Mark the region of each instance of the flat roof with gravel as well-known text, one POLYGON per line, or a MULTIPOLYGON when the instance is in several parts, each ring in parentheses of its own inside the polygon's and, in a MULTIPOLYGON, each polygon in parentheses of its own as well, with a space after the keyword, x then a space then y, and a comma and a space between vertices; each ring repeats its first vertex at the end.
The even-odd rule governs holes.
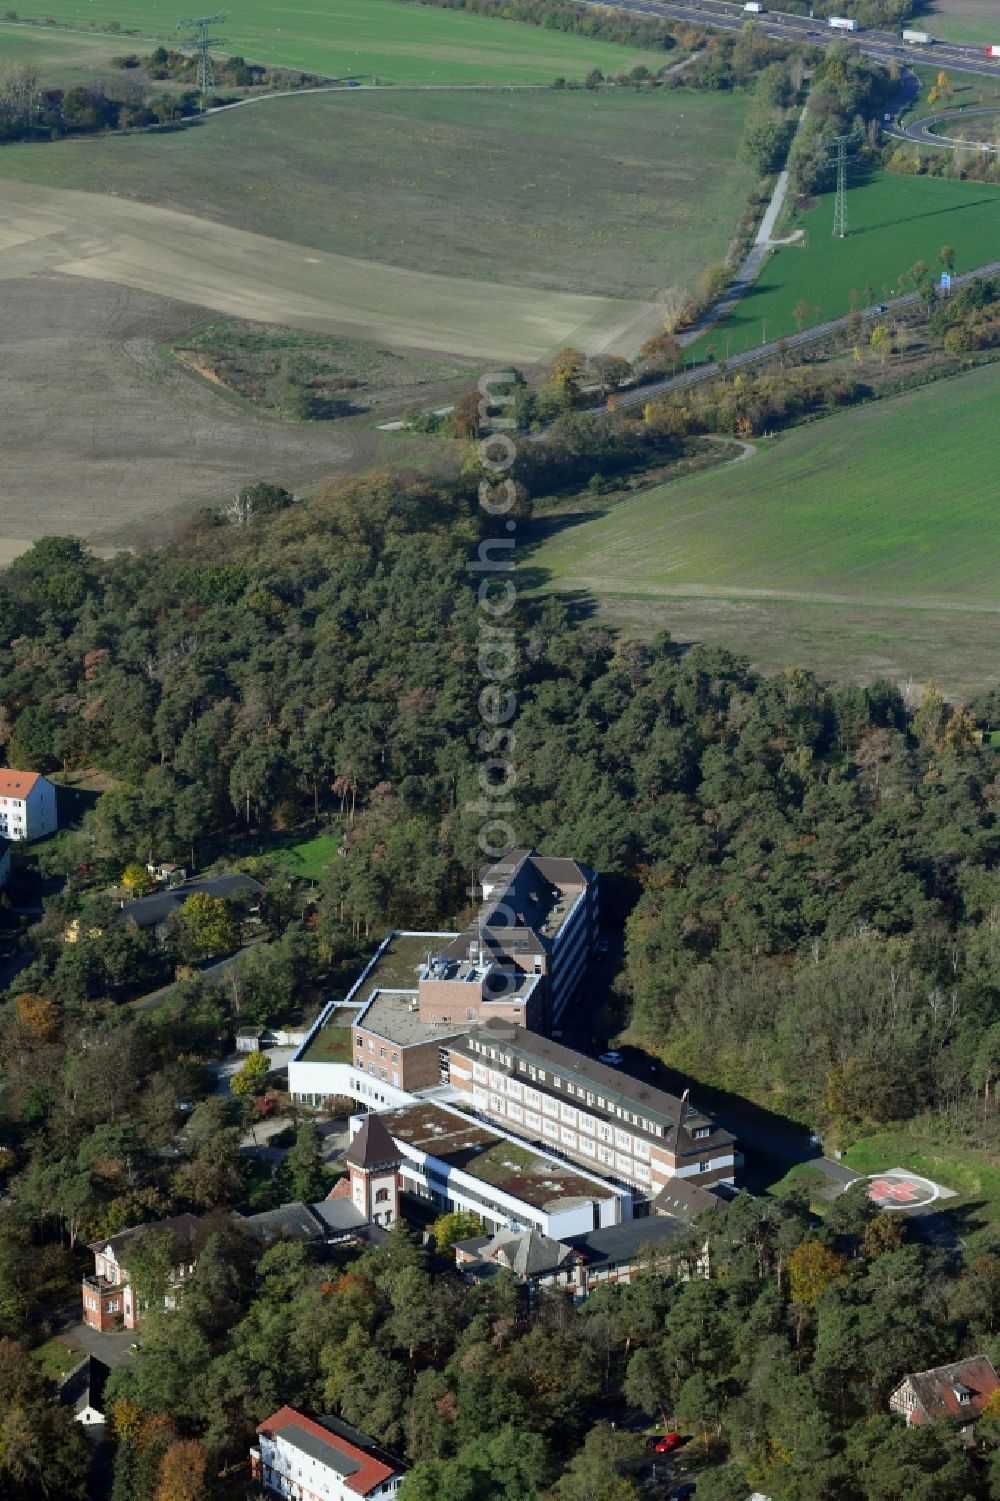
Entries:
POLYGON ((496 1188, 536 1208, 550 1212, 609 1197, 615 1192, 611 1186, 587 1179, 563 1163, 498 1134, 483 1123, 435 1104, 424 1103, 384 1113, 383 1119, 394 1139, 496 1188))

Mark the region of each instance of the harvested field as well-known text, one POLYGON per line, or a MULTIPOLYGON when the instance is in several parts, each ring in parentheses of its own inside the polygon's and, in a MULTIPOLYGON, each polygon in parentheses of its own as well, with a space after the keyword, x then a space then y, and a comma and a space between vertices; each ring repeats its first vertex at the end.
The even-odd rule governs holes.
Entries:
POLYGON ((672 284, 690 285, 709 262, 723 257, 751 184, 751 173, 736 159, 748 102, 735 96, 686 94, 639 95, 629 92, 457 93, 406 91, 375 93, 341 92, 263 101, 179 130, 5 147, 0 156, 0 179, 82 190, 158 205, 319 252, 483 283, 646 300, 672 284))
POLYGON ((615 299, 549 293, 385 266, 319 251, 310 253, 279 240, 226 227, 171 210, 100 195, 7 182, 0 210, 0 280, 46 270, 148 291, 235 316, 389 343, 532 363, 567 341, 589 348, 602 347, 637 310, 637 304, 615 299))
MULTIPOLYGON (((73 533, 102 548, 163 540, 178 517, 197 505, 222 500, 241 484, 265 478, 298 489, 317 483, 337 468, 363 467, 377 456, 376 438, 344 424, 282 424, 245 412, 177 369, 159 345, 206 321, 204 310, 124 287, 50 274, 0 282, 0 564, 49 533, 73 533)), ((392 446, 408 462, 423 449, 403 434, 392 446)))

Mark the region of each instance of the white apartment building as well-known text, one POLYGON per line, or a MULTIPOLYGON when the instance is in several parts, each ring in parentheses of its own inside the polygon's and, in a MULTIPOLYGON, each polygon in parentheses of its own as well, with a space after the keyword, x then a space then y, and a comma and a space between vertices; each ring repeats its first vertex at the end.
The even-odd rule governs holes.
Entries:
POLYGON ((341 1419, 324 1415, 314 1419, 286 1405, 259 1426, 257 1447, 251 1449, 251 1466, 254 1479, 270 1494, 300 1501, 357 1501, 358 1496, 372 1500, 396 1496, 407 1466, 341 1419))
POLYGON ((2 768, 0 772, 0 837, 13 841, 29 841, 41 838, 57 830, 56 790, 54 785, 38 773, 2 768))

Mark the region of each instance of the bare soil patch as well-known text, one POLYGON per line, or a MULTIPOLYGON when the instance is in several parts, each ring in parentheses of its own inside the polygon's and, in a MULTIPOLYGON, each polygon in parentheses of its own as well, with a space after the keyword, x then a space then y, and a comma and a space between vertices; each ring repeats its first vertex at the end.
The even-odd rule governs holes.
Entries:
POLYGON ((44 534, 71 533, 107 548, 161 541, 185 510, 224 498, 240 485, 263 478, 300 490, 363 458, 364 439, 324 424, 280 423, 246 413, 176 366, 160 345, 207 321, 205 310, 128 287, 52 274, 0 280, 0 564, 44 534))

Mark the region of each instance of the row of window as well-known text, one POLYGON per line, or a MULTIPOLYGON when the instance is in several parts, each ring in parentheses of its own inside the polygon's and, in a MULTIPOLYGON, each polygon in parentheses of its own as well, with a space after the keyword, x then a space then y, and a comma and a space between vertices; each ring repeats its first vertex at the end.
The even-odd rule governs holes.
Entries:
MULTIPOLYGON (((356 1049, 361 1050, 365 1045, 365 1036, 361 1033, 357 1033, 355 1040, 356 1049)), ((367 1047, 370 1052, 374 1053, 377 1045, 372 1037, 367 1038, 367 1047)), ((382 1058, 387 1058, 389 1051, 386 1046, 379 1046, 379 1056, 382 1058)), ((399 1054, 397 1050, 392 1050, 391 1055, 391 1061, 394 1065, 399 1063, 399 1054)))
MULTIPOLYGON (((378 1077, 385 1082, 389 1082, 389 1070, 384 1066, 378 1067, 374 1061, 370 1061, 367 1065, 369 1076, 378 1077)), ((364 1055, 358 1054, 355 1065, 358 1070, 364 1072, 366 1065, 364 1055)), ((395 1069, 392 1073, 392 1083, 396 1088, 400 1087, 400 1073, 395 1069)))

